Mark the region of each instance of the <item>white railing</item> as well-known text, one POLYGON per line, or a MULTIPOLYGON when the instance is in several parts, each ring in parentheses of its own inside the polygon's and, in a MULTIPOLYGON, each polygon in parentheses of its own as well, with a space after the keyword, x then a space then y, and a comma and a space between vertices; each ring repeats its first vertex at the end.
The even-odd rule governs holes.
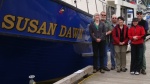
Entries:
POLYGON ((105 0, 106 1, 102 0, 61 0, 67 3, 80 9, 88 13, 93 15, 94 14, 97 12, 101 13, 99 12, 103 11, 107 11, 106 10, 107 1, 105 0))

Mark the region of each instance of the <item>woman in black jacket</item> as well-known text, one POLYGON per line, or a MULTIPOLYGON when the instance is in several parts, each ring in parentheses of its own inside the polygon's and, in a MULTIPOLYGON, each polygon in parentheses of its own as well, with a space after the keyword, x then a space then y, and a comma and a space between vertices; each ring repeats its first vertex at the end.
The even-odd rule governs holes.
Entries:
POLYGON ((101 73, 104 73, 103 67, 104 69, 104 63, 105 49, 106 41, 105 43, 105 38, 106 34, 105 27, 104 22, 103 24, 100 20, 100 16, 99 13, 95 13, 93 17, 94 21, 91 23, 89 27, 90 35, 92 38, 93 53, 93 64, 94 72, 98 71, 98 60, 100 64, 100 67, 99 68, 101 73))

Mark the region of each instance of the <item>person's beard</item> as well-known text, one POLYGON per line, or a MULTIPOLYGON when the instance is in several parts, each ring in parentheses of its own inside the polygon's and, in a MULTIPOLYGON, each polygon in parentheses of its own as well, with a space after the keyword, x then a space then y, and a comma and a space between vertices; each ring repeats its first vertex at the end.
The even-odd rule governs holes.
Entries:
POLYGON ((117 21, 112 21, 112 23, 117 24, 117 21))
POLYGON ((102 21, 105 21, 107 19, 105 18, 101 18, 102 21))

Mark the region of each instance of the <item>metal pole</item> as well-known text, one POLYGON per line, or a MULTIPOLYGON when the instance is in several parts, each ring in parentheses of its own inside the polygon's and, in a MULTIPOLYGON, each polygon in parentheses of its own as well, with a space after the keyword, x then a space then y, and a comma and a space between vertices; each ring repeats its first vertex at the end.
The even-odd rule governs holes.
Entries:
POLYGON ((133 18, 135 17, 134 14, 134 10, 135 12, 134 8, 132 8, 133 12, 133 18))
POLYGON ((102 1, 103 10, 104 12, 104 6, 102 1))
POLYGON ((77 2, 78 1, 74 0, 74 2, 77 8, 77 2))
POLYGON ((96 8, 97 13, 98 11, 96 0, 95 0, 96 8))
POLYGON ((86 0, 87 6, 87 10, 89 14, 89 10, 88 3, 89 3, 88 0, 86 0))

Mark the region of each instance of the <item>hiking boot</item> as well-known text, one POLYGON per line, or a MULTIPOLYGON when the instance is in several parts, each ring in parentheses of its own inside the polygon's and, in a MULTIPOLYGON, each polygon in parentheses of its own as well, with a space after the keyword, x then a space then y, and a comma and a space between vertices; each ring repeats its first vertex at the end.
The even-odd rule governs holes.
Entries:
POLYGON ((111 70, 114 70, 115 68, 116 67, 111 67, 111 70))
POLYGON ((122 71, 122 72, 126 72, 127 70, 127 68, 123 68, 122 71))
POLYGON ((120 69, 117 69, 118 74, 120 71, 120 69))
POLYGON ((120 71, 126 72, 128 69, 127 68, 123 68, 123 70, 121 67, 120 71))
POLYGON ((102 68, 106 71, 110 71, 111 70, 106 67, 102 68))
POLYGON ((105 73, 105 72, 102 68, 100 71, 101 73, 105 73))
POLYGON ((143 69, 142 68, 141 73, 144 75, 146 75, 146 71, 143 69))

